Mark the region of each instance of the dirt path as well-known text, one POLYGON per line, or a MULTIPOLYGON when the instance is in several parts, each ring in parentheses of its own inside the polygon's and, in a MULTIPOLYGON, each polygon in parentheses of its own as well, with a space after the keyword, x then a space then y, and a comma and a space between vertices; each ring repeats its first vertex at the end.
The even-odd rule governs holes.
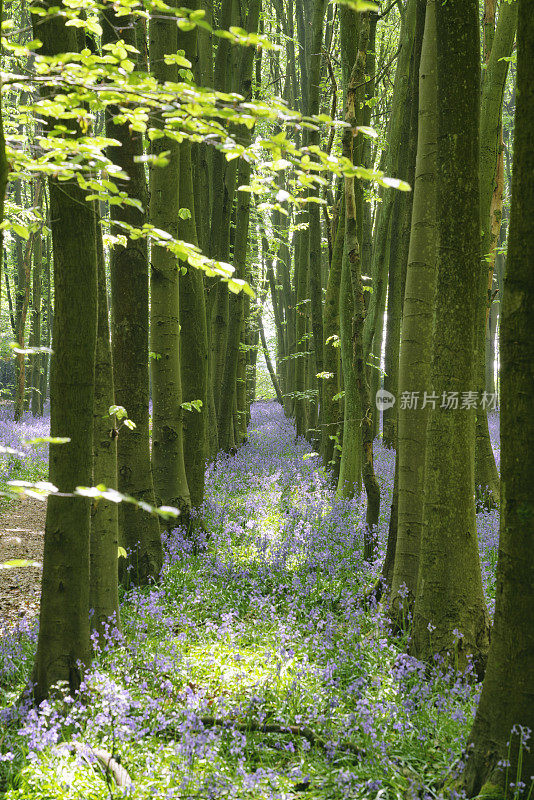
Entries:
MULTIPOLYGON (((27 559, 42 562, 46 503, 24 497, 10 504, 8 508, 0 512, 0 564, 10 559, 27 559)), ((27 615, 31 617, 35 616, 38 612, 41 576, 41 568, 26 567, 14 569, 0 569, 0 636, 2 631, 13 626, 19 619, 27 615)))

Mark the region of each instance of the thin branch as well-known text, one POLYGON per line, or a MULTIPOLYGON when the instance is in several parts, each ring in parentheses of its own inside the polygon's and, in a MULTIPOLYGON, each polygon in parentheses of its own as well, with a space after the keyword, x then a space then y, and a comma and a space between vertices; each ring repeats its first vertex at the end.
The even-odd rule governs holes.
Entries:
POLYGON ((399 2, 399 0, 392 0, 394 1, 390 3, 390 5, 386 7, 383 12, 378 15, 378 20, 385 18, 389 13, 399 2))
MULTIPOLYGON (((288 734, 305 738, 310 744, 314 745, 327 752, 331 749, 331 745, 323 739, 311 729, 307 726, 291 725, 265 724, 252 722, 242 723, 232 720, 213 717, 201 717, 200 721, 205 728, 219 727, 224 728, 231 728, 245 733, 250 732, 267 733, 288 734)), ((362 749, 350 742, 347 742, 340 745, 340 749, 361 757, 365 754, 362 749)), ((177 737, 182 735, 171 727, 167 727, 162 733, 177 737)))

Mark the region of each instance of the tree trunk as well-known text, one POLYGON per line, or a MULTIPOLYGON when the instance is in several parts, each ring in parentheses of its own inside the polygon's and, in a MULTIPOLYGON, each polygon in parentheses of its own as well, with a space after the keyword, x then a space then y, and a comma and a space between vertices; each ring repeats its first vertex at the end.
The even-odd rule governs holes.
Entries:
POLYGON ((283 399, 276 375, 270 356, 265 336, 262 320, 260 315, 259 322, 259 332, 266 365, 270 375, 277 399, 281 406, 283 407, 283 399))
MULTIPOLYGON (((339 496, 346 498, 359 497, 361 490, 362 444, 361 428, 362 412, 353 360, 353 335, 354 301, 346 242, 346 229, 343 236, 344 247, 342 257, 342 268, 339 292, 339 331, 341 347, 341 362, 343 374, 344 396, 343 437, 337 492, 339 496)), ((346 202, 342 206, 346 210, 346 202)), ((345 219, 342 224, 346 226, 345 219)))
MULTIPOLYGON (((117 439, 114 416, 109 416, 109 409, 114 403, 114 391, 105 267, 101 228, 98 220, 96 226, 98 314, 96 350, 94 408, 93 415, 93 484, 102 484, 111 489, 117 489, 117 439)), ((107 624, 120 629, 118 590, 118 507, 116 503, 100 499, 93 502, 91 512, 90 573, 89 606, 92 611, 91 628, 99 633, 104 642, 107 624)))
MULTIPOLYGON (((243 320, 243 292, 237 294, 233 293, 227 298, 229 315, 227 329, 227 338, 224 369, 221 376, 220 395, 218 410, 219 448, 228 453, 232 448, 230 431, 234 401, 237 389, 236 382, 241 332, 243 320)), ((237 213, 233 259, 236 279, 245 278, 250 210, 250 200, 251 196, 249 192, 240 192, 237 201, 237 213)), ((241 58, 239 88, 244 97, 250 96, 254 50, 246 47, 241 58)), ((257 33, 262 0, 251 0, 248 12, 246 29, 252 33, 257 33)), ((251 173, 251 164, 247 161, 242 159, 239 165, 237 185, 248 185, 251 173)), ((245 133, 245 145, 251 141, 251 131, 245 133)))
POLYGON ((486 330, 486 348, 485 367, 486 371, 485 390, 488 396, 494 395, 496 391, 495 376, 495 344, 497 325, 500 312, 500 301, 494 301, 489 310, 489 315, 488 326, 486 330))
MULTIPOLYGON (((6 153, 6 146, 3 121, 2 94, 2 82, 0 76, 0 223, 4 222, 4 214, 5 200, 9 171, 10 169, 6 153)), ((4 250, 4 243, 3 228, 0 227, 0 299, 1 297, 2 273, 4 250)), ((0 20, 3 19, 3 0, 0 0, 0 20)), ((1 21, 0 22, 0 33, 1 31, 1 21)))
MULTIPOLYGON (((488 286, 491 293, 491 280, 493 269, 494 250, 498 241, 502 208, 502 193, 500 202, 494 203, 495 191, 499 184, 499 174, 502 108, 504 90, 508 71, 508 60, 512 52, 517 24, 517 3, 501 3, 495 34, 485 72, 481 102, 480 131, 480 205, 482 236, 478 299, 476 343, 478 392, 483 393, 485 381, 485 336, 487 324, 488 296, 488 286)), ((489 435, 487 413, 484 408, 477 408, 475 454, 475 485, 479 506, 492 508, 499 502, 499 477, 489 435)), ((489 19, 484 30, 489 31, 489 19)))
MULTIPOLYGON (((30 348, 41 348, 41 313, 42 291, 42 271, 43 247, 42 230, 36 233, 34 248, 34 259, 32 293, 32 302, 30 348)), ((42 353, 38 351, 31 355, 31 412, 33 416, 37 416, 41 407, 40 385, 42 353)))
POLYGON ((426 431, 430 405, 425 405, 425 394, 431 395, 430 379, 432 346, 432 327, 435 298, 437 230, 436 211, 437 86, 435 1, 428 0, 419 74, 419 127, 410 242, 403 313, 399 367, 398 450, 398 527, 391 599, 391 606, 395 614, 400 596, 406 613, 406 602, 411 607, 415 598, 417 586, 424 495, 426 431), (413 393, 418 396, 414 405, 407 400, 413 393))
MULTIPOLYGON (((322 297, 321 258, 322 247, 321 224, 321 209, 319 203, 313 202, 309 204, 308 260, 311 318, 315 359, 315 374, 324 372, 323 304, 322 297)), ((309 89, 308 100, 309 106, 306 113, 311 116, 319 114, 320 108, 320 89, 324 19, 327 6, 326 0, 314 0, 311 24, 311 50, 309 54, 309 89)), ((318 426, 321 431, 323 409, 322 392, 325 381, 318 379, 318 426)), ((320 130, 308 130, 308 146, 312 147, 320 145, 320 130)), ((314 187, 309 194, 313 197, 318 191, 314 187)))
MULTIPOLYGON (((399 357, 407 265, 409 254, 413 191, 411 192, 396 192, 392 212, 388 263, 389 269, 387 325, 386 329, 384 389, 392 394, 396 399, 396 404, 384 407, 383 418, 383 444, 389 448, 396 448, 398 444, 398 418, 400 402, 399 381, 399 357)), ((418 94, 420 58, 425 16, 425 8, 421 0, 417 0, 409 74, 409 81, 402 125, 401 140, 404 144, 403 158, 399 158, 396 176, 413 186, 415 179, 415 167, 417 148, 418 120, 418 94)))
MULTIPOLYGON (((146 239, 135 239, 127 239, 125 246, 115 244, 111 252, 110 269, 112 319, 112 352, 115 398, 116 404, 124 407, 136 426, 134 430, 122 429, 117 442, 118 474, 118 490, 154 506, 155 500, 150 458, 148 346, 149 326, 148 250, 146 239)), ((152 515, 139 513, 133 505, 122 503, 119 508, 119 532, 121 543, 128 551, 128 559, 120 559, 121 581, 144 584, 157 579, 162 565, 163 558, 158 519, 152 515)), ((119 141, 122 146, 110 152, 110 157, 130 177, 124 188, 146 208, 148 199, 144 164, 135 160, 143 155, 142 135, 130 131, 128 125, 115 125, 111 108, 106 118, 106 135, 119 141)), ((126 43, 136 46, 133 19, 121 17, 118 21, 112 11, 107 10, 103 17, 103 44, 117 42, 117 27, 126 43)), ((110 210, 112 219, 142 228, 147 216, 134 207, 113 205, 110 210)), ((122 228, 115 228, 115 234, 123 233, 122 228)))
MULTIPOLYGON (((92 486, 93 413, 97 314, 97 262, 94 214, 91 206, 85 202, 85 193, 73 182, 59 182, 51 178, 49 184, 51 225, 54 251, 54 311, 53 354, 50 384, 52 436, 69 437, 69 443, 50 446, 49 481, 63 493, 71 493, 79 485, 92 486)), ((72 693, 78 689, 81 681, 80 665, 87 665, 90 659, 89 614, 89 572, 90 504, 89 498, 52 496, 47 501, 38 642, 32 677, 34 699, 38 704, 47 696, 53 684, 64 680, 72 693)), ((43 23, 39 17, 38 36, 43 43, 41 54, 50 55, 77 50, 75 29, 65 27, 63 20, 56 18, 43 23)))
MULTIPOLYGON (((171 251, 153 244, 151 251, 150 274, 151 303, 150 318, 150 337, 153 416, 152 439, 152 464, 155 494, 157 503, 179 508, 182 515, 181 521, 187 525, 191 503, 185 468, 183 444, 183 418, 180 356, 179 276, 177 258, 171 251)), ((180 146, 174 138, 166 136, 153 140, 152 151, 155 155, 166 152, 167 166, 152 166, 150 173, 150 223, 159 229, 165 230, 176 239, 178 233, 180 146)), ((152 74, 162 84, 167 81, 177 82, 179 78, 177 64, 165 64, 165 55, 177 53, 178 47, 177 26, 173 21, 155 16, 150 20, 149 39, 149 54, 152 74)))
POLYGON ((340 289, 344 241, 344 204, 340 203, 340 222, 338 223, 327 285, 324 310, 324 370, 330 377, 325 378, 323 393, 322 439, 321 450, 324 465, 329 471, 332 467, 335 438, 339 415, 339 401, 335 401, 334 397, 340 393, 340 364, 339 351, 340 311, 340 289))
MULTIPOLYGON (((51 294, 51 275, 50 264, 52 257, 50 242, 50 238, 48 235, 46 242, 44 265, 45 289, 45 299, 43 309, 43 332, 42 339, 45 346, 49 347, 51 343, 52 315, 51 294)), ((42 366, 40 380, 40 397, 39 416, 43 415, 45 405, 47 398, 50 354, 46 352, 42 354, 42 366)))
POLYGON ((438 653, 463 669, 471 657, 480 674, 483 670, 489 644, 489 621, 483 594, 475 519, 474 488, 474 408, 461 408, 463 392, 472 392, 476 384, 474 356, 476 313, 476 292, 479 264, 478 118, 480 75, 478 0, 449 0, 446 4, 436 3, 438 87, 437 214, 439 229, 438 268, 432 363, 432 388, 437 397, 436 408, 429 413, 425 472, 425 494, 418 588, 414 612, 413 655, 428 660, 438 653), (451 392, 458 392, 458 408, 447 408, 440 398, 449 397, 451 392))
MULTIPOLYGON (((374 471, 371 408, 366 361, 364 356, 363 341, 365 314, 358 228, 361 217, 362 196, 359 192, 357 202, 354 185, 354 178, 345 177, 345 244, 344 263, 349 271, 353 302, 352 340, 353 346, 352 363, 359 400, 362 453, 362 474, 367 498, 366 525, 364 533, 364 559, 371 561, 375 555, 375 541, 374 530, 378 522, 380 501, 380 490, 374 471)), ((361 24, 358 53, 347 89, 345 120, 350 124, 343 134, 343 152, 346 157, 353 161, 354 129, 357 123, 364 95, 361 90, 366 60, 369 30, 368 11, 361 24)))
POLYGON ((534 111, 534 20, 529 2, 520 0, 517 51, 517 93, 511 211, 507 269, 504 281, 501 327, 501 465, 502 499, 495 616, 488 666, 474 725, 470 737, 470 750, 463 778, 468 797, 481 796, 503 799, 510 796, 510 781, 520 790, 520 781, 525 787, 525 796, 530 792, 534 771, 534 750, 525 738, 534 728, 534 509, 532 486, 534 475, 534 409, 532 389, 534 382, 534 274, 532 268, 534 257, 534 238, 532 228, 534 209, 534 156, 531 140, 534 111), (508 767, 499 766, 502 761, 510 762, 508 767))
MULTIPOLYGON (((200 410, 185 411, 183 422, 183 447, 185 467, 192 507, 198 509, 204 500, 205 470, 208 451, 207 429, 208 351, 207 328, 203 273, 199 270, 184 264, 186 272, 180 275, 180 318, 182 322, 181 333, 181 365, 182 397, 185 402, 200 400, 202 404, 200 410)), ((193 181, 191 157, 191 143, 185 140, 180 145, 180 205, 191 212, 190 219, 180 219, 178 225, 179 238, 196 245, 196 211, 194 203, 193 181)))

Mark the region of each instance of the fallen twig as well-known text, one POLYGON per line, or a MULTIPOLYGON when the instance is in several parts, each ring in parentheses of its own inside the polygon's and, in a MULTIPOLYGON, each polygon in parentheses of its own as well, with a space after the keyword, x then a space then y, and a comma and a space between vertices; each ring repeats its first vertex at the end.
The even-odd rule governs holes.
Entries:
MULTIPOLYGON (((205 728, 218 727, 230 727, 242 732, 274 733, 281 734, 289 734, 302 737, 308 741, 326 752, 332 748, 329 744, 311 729, 306 726, 294 725, 264 724, 253 722, 239 722, 235 720, 212 717, 200 717, 199 720, 205 728)), ((360 756, 364 756, 364 751, 349 741, 339 745, 339 749, 360 756)), ((162 733, 171 735, 176 738, 181 734, 172 727, 167 727, 162 733)))

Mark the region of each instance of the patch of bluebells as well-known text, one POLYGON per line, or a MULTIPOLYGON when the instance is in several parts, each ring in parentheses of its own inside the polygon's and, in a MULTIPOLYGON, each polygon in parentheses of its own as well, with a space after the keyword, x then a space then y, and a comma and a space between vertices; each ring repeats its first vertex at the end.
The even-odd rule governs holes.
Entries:
MULTIPOLYGON (((159 585, 125 592, 122 607, 123 636, 110 624, 107 644, 96 643, 96 655, 75 700, 64 693, 36 710, 3 711, 7 734, 0 741, 6 785, 25 763, 18 789, 9 790, 7 799, 40 796, 33 786, 46 784, 48 798, 63 797, 59 779, 67 755, 56 746, 65 739, 103 747, 120 759, 133 779, 132 798, 218 797, 288 798, 303 784, 319 796, 357 799, 437 797, 440 784, 460 757, 480 692, 470 674, 460 675, 438 663, 430 669, 404 653, 402 641, 392 638, 384 610, 362 602, 367 588, 376 580, 385 546, 393 486, 394 453, 375 443, 375 463, 382 491, 378 557, 372 565, 363 560, 364 496, 349 501, 337 498, 319 459, 304 440, 295 440, 294 428, 275 403, 255 403, 247 442, 234 457, 220 455, 207 470, 203 530, 194 541, 180 528, 165 536, 165 561, 159 585), (322 737, 324 748, 317 748, 303 737, 238 730, 234 723, 306 725, 322 737), (225 721, 224 725, 203 724, 207 717, 225 721), (361 750, 361 755, 346 751, 347 742, 361 750)), ((75 762, 73 788, 84 786, 87 798, 109 797, 107 784, 79 757, 75 762)), ((12 637, 0 653, 0 679, 23 684, 29 662, 17 674, 13 668, 22 653, 12 637)), ((493 522, 484 522, 482 540, 490 542, 493 522)))
POLYGON ((48 444, 25 445, 24 442, 33 439, 48 436, 50 428, 50 418, 49 411, 41 417, 33 417, 29 412, 25 412, 21 421, 16 423, 13 419, 13 410, 11 405, 2 405, 0 409, 0 445, 19 451, 21 455, 0 453, 0 484, 10 480, 31 478, 40 479, 47 473, 48 451, 48 444))

